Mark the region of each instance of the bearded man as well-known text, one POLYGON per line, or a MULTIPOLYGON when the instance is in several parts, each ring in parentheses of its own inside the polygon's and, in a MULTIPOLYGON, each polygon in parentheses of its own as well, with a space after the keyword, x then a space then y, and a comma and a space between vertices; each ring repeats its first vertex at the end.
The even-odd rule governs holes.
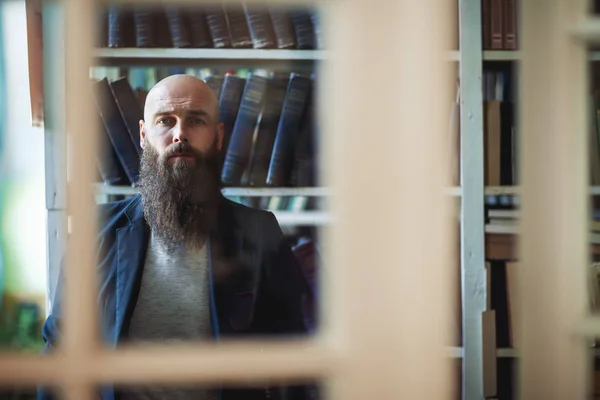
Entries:
MULTIPOLYGON (((155 342, 197 340, 214 340, 220 337, 239 338, 305 334, 313 300, 310 288, 273 214, 266 211, 252 209, 225 199, 221 194, 220 167, 223 127, 219 119, 218 100, 207 84, 193 76, 173 75, 161 81, 148 93, 140 126, 140 142, 143 149, 139 182, 140 194, 125 200, 99 206, 100 230, 97 240, 100 281, 98 300, 103 339, 110 346, 128 342, 155 342)), ((273 398, 296 399, 314 398, 316 393, 306 387, 235 389, 153 386, 137 388, 103 387, 101 396, 102 400, 181 400, 196 399, 247 400, 273 398)), ((51 351, 59 339, 60 295, 58 290, 55 305, 43 328, 45 351, 51 351)), ((38 399, 50 399, 47 390, 39 389, 38 399)))

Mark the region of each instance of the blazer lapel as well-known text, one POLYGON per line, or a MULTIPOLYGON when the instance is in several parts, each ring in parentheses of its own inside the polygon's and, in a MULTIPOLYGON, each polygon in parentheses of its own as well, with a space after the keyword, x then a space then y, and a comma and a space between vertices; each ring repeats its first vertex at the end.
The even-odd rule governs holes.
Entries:
POLYGON ((114 331, 114 338, 115 344, 122 338, 127 335, 130 319, 138 296, 149 237, 149 231, 143 217, 141 201, 137 200, 126 212, 131 224, 122 228, 117 231, 117 248, 116 291, 116 319, 114 331))
POLYGON ((258 284, 258 265, 256 243, 245 235, 241 229, 234 209, 227 199, 223 199, 219 209, 218 222, 211 234, 211 272, 212 276, 211 289, 211 303, 214 303, 214 312, 217 316, 216 320, 221 336, 243 331, 249 327, 252 317, 258 284))

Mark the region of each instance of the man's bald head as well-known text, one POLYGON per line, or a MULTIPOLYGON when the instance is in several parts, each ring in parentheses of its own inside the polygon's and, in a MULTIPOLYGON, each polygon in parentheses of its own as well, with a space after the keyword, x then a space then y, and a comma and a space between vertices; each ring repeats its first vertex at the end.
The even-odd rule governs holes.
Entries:
POLYGON ((211 88, 202 80, 190 75, 172 75, 158 82, 147 94, 144 110, 144 119, 140 121, 140 144, 143 149, 148 142, 161 154, 169 145, 180 142, 186 142, 196 151, 202 153, 214 146, 220 150, 222 145, 223 125, 220 121, 218 100, 211 88))
POLYGON ((219 121, 219 110, 218 99, 210 87, 202 80, 192 75, 179 74, 169 76, 158 82, 147 94, 144 109, 144 119, 148 120, 159 105, 166 100, 173 100, 189 98, 200 98, 205 99, 216 121, 219 121))
POLYGON ((201 244, 214 218, 214 211, 220 197, 221 152, 223 137, 223 125, 219 120, 218 101, 209 86, 200 79, 186 75, 174 75, 160 81, 148 93, 144 110, 144 119, 140 121, 140 144, 144 150, 141 158, 139 186, 142 197, 145 217, 154 233, 166 243, 177 245, 183 244, 194 246, 201 244))

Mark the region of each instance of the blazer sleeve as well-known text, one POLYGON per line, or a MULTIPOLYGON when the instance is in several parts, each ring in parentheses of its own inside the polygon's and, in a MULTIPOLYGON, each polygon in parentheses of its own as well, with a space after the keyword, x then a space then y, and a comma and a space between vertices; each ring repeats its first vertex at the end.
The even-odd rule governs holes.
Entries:
MULTIPOLYGON (((282 231, 275 216, 269 211, 263 225, 263 239, 268 250, 263 271, 263 290, 266 294, 262 300, 263 306, 269 311, 267 317, 268 322, 271 326, 269 330, 278 334, 301 335, 310 334, 314 328, 313 323, 315 311, 314 305, 315 301, 311 286, 302 270, 299 262, 295 256, 282 231)), ((320 398, 320 391, 317 383, 307 383, 303 385, 296 385, 278 388, 278 398, 285 400, 316 400, 320 398)))
POLYGON ((308 334, 314 329, 312 322, 315 314, 314 297, 310 285, 281 229, 275 216, 269 211, 263 225, 263 239, 267 249, 267 253, 263 270, 263 289, 265 306, 269 311, 268 320, 272 322, 269 330, 276 333, 291 334, 308 334))
MULTIPOLYGON (((60 303, 61 295, 61 291, 62 267, 57 284, 52 310, 43 325, 42 330, 42 337, 45 343, 41 352, 42 356, 52 352, 56 348, 59 337, 59 328, 61 301, 60 303)), ((50 389, 42 386, 38 386, 37 391, 37 400, 54 400, 54 395, 50 389)))

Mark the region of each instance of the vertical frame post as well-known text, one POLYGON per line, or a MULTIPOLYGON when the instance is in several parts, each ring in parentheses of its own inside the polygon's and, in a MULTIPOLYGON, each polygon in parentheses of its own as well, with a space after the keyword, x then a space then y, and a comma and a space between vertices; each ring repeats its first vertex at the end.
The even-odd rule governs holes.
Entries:
POLYGON ((446 347, 451 341, 452 268, 447 267, 452 245, 450 207, 452 198, 446 195, 448 118, 452 94, 451 63, 446 59, 449 49, 451 10, 449 0, 429 1, 416 0, 397 2, 384 1, 348 0, 335 3, 335 9, 326 25, 330 25, 331 56, 327 64, 323 84, 329 100, 326 130, 331 139, 325 150, 335 192, 331 202, 336 216, 335 236, 330 238, 336 283, 336 321, 345 329, 336 338, 352 362, 342 364, 332 386, 333 399, 415 399, 419 398, 442 399, 451 397, 451 359, 447 357, 446 347), (361 21, 362 29, 357 29, 356 22, 361 21))
POLYGON ((589 356, 586 341, 574 334, 575 326, 582 321, 588 311, 586 277, 588 254, 588 238, 587 234, 589 165, 588 160, 588 135, 587 56, 586 45, 575 41, 568 32, 586 13, 586 0, 522 0, 520 4, 522 33, 521 92, 519 120, 520 153, 522 169, 522 211, 520 251, 522 262, 519 270, 522 299, 520 320, 522 343, 520 366, 519 394, 521 399, 584 399, 588 392, 589 356))
POLYGON ((484 169, 482 75, 481 0, 459 0, 459 47, 460 111, 461 143, 460 147, 462 200, 461 205, 461 269, 463 332, 463 399, 468 400, 482 399, 483 395, 483 341, 482 314, 486 307, 485 234, 484 227, 484 169))
POLYGON ((65 76, 64 58, 58 55, 64 54, 64 33, 63 29, 64 15, 64 9, 60 1, 44 1, 42 5, 43 33, 43 80, 45 97, 53 100, 44 102, 45 179, 46 186, 47 232, 47 272, 48 276, 47 299, 47 313, 51 312, 53 300, 61 263, 65 254, 67 234, 67 184, 66 147, 64 94, 65 76))
POLYGON ((95 131, 97 119, 94 115, 89 74, 91 63, 92 47, 94 0, 63 1, 65 12, 65 74, 67 78, 65 84, 65 117, 68 148, 68 159, 72 161, 70 168, 71 188, 68 192, 68 215, 71 219, 72 232, 67 250, 64 283, 65 292, 63 334, 63 350, 67 358, 69 371, 65 371, 71 378, 65 382, 66 395, 68 399, 87 400, 91 399, 96 382, 91 382, 89 374, 81 374, 79 369, 93 362, 93 357, 98 345, 98 338, 96 269, 93 264, 97 250, 92 247, 96 229, 96 217, 91 183, 94 175, 94 152, 97 148, 95 131))

